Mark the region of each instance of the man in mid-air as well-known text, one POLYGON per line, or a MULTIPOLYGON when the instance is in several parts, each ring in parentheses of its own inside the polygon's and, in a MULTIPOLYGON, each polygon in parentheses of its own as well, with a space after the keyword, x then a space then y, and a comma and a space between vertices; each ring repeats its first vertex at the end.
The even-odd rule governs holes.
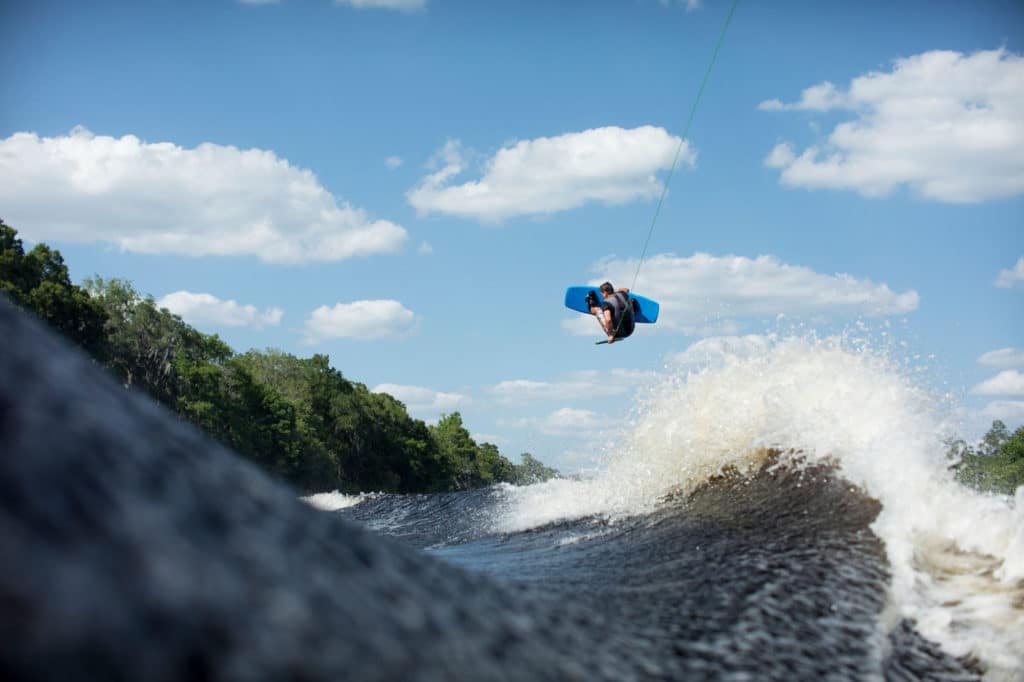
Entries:
POLYGON ((597 319, 601 325, 602 329, 607 335, 609 345, 617 339, 624 339, 633 333, 635 325, 633 302, 628 298, 629 288, 622 288, 615 290, 612 284, 607 281, 600 285, 599 290, 604 302, 599 302, 596 295, 591 291, 587 294, 586 303, 590 311, 597 319))

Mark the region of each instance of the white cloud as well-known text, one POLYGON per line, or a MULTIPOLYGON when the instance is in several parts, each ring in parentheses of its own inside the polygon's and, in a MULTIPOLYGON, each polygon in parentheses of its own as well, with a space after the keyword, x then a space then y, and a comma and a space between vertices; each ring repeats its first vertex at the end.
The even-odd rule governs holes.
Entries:
POLYGON ((65 137, 42 138, 32 133, 17 133, 0 141, 0 201, 6 218, 30 240, 106 241, 132 252, 192 255, 255 256, 268 263, 330 262, 358 256, 397 252, 408 238, 406 230, 393 222, 369 219, 365 212, 338 200, 319 183, 312 171, 293 166, 270 151, 204 143, 190 150, 171 143, 147 143, 130 134, 119 138, 97 135, 78 127, 65 137))
MULTIPOLYGON (((885 285, 843 274, 825 275, 802 266, 788 265, 771 256, 762 255, 752 259, 741 256, 716 257, 701 252, 689 257, 659 255, 645 261, 636 285, 637 293, 653 298, 662 305, 658 326, 681 330, 691 335, 722 330, 735 334, 739 328, 733 320, 754 317, 833 315, 885 316, 906 313, 917 309, 919 297, 913 289, 898 294, 885 285)), ((618 286, 628 286, 636 270, 637 260, 608 260, 596 264, 592 270, 601 276, 589 282, 594 285, 608 279, 618 286)))
POLYGON ((421 254, 426 255, 433 253, 433 248, 431 244, 423 240, 418 248, 418 252, 421 254))
POLYGON ((261 311, 252 305, 241 305, 232 299, 222 300, 210 294, 204 293, 194 293, 182 290, 168 294, 156 302, 158 307, 165 308, 195 327, 248 327, 259 329, 265 326, 278 326, 284 313, 280 308, 272 307, 261 311))
POLYGON ((794 162, 796 158, 795 154, 792 149, 788 144, 779 144, 774 147, 765 160, 765 164, 774 168, 779 168, 787 166, 794 162))
POLYGON ((361 340, 371 340, 398 336, 410 330, 415 320, 415 314, 396 300, 362 300, 349 303, 339 303, 332 307, 320 306, 312 312, 305 322, 306 342, 311 343, 330 339, 347 338, 361 340))
POLYGON ((1024 283, 1024 256, 1021 256, 1012 269, 1005 269, 1001 270, 995 282, 995 286, 1002 288, 1011 288, 1024 283))
MULTIPOLYGON (((680 139, 657 127, 644 126, 629 130, 616 127, 597 128, 581 132, 521 141, 500 150, 486 162, 483 178, 458 185, 449 184, 468 166, 467 153, 458 141, 449 141, 438 154, 443 164, 441 169, 429 175, 405 196, 420 214, 438 212, 492 222, 523 215, 542 215, 579 207, 589 202, 620 204, 633 200, 657 197, 663 188, 655 173, 671 167, 680 139)), ((692 167, 696 161, 696 154, 683 142, 679 161, 692 167)))
POLYGON ((777 98, 762 101, 758 105, 758 109, 764 111, 780 111, 786 109, 786 105, 777 98))
POLYGON ((563 407, 547 416, 539 422, 538 426, 541 431, 548 435, 575 435, 584 430, 596 429, 602 423, 599 417, 594 411, 563 407))
POLYGON ((562 321, 562 328, 569 333, 575 336, 600 336, 603 338, 607 335, 602 335, 602 331, 593 315, 581 314, 562 321))
POLYGON ((596 437, 595 431, 607 431, 607 426, 597 413, 589 410, 563 407, 544 417, 536 418, 532 417, 509 420, 505 419, 498 419, 498 425, 538 431, 545 435, 557 437, 576 437, 586 440, 596 437))
POLYGON ((464 394, 435 391, 431 389, 418 386, 385 383, 372 388, 373 393, 387 393, 404 403, 408 411, 413 417, 427 421, 436 420, 443 413, 450 413, 468 402, 464 394))
POLYGON ((653 380, 656 376, 655 372, 614 368, 606 370, 587 370, 570 373, 561 381, 549 382, 520 379, 500 382, 491 388, 490 392, 502 402, 508 404, 534 404, 539 401, 546 400, 563 402, 567 401, 593 399, 624 395, 653 380))
POLYGON ((387 168, 393 170, 399 168, 403 163, 403 158, 396 156, 390 156, 385 159, 385 164, 387 168))
POLYGON ((777 99, 762 101, 758 106, 759 110, 770 111, 794 110, 827 111, 837 108, 846 108, 848 103, 854 103, 832 83, 825 80, 823 83, 804 89, 799 103, 785 104, 777 99))
POLYGON ((950 51, 932 51, 896 60, 890 72, 872 72, 854 79, 845 91, 827 81, 804 90, 799 102, 787 105, 776 99, 760 102, 759 110, 850 111, 856 113, 856 119, 838 124, 823 145, 812 145, 798 154, 788 142, 776 146, 765 160, 766 166, 781 169, 781 183, 790 187, 848 189, 870 197, 884 196, 903 184, 922 197, 949 203, 968 203, 1013 196, 1024 192, 1024 58, 1001 49, 967 54, 950 51))
POLYGON ((1024 425, 1024 401, 1003 400, 990 402, 979 413, 981 417, 988 421, 1001 420, 1012 429, 1018 425, 1024 425))
POLYGON ((358 9, 388 9, 404 11, 412 11, 425 8, 426 4, 426 0, 335 0, 335 4, 340 5, 346 5, 358 9))
MULTIPOLYGON (((691 12, 701 8, 702 4, 702 0, 680 0, 679 4, 684 5, 687 12, 691 12)), ((671 0, 658 0, 664 6, 668 6, 672 4, 671 0)))
POLYGON ((523 400, 530 396, 542 395, 551 390, 554 385, 548 382, 521 379, 503 381, 493 387, 492 390, 496 395, 502 398, 523 400))
POLYGON ((485 433, 471 432, 471 436, 477 444, 488 443, 502 447, 506 446, 509 442, 507 438, 500 435, 489 433, 485 433))
POLYGON ((1024 396, 1024 373, 1016 370, 1010 369, 1001 372, 995 376, 975 386, 971 390, 972 393, 980 395, 991 395, 1024 396))
POLYGON ((1003 367, 1013 367, 1024 366, 1024 349, 1011 347, 1007 347, 985 353, 978 359, 978 363, 986 366, 1003 367))

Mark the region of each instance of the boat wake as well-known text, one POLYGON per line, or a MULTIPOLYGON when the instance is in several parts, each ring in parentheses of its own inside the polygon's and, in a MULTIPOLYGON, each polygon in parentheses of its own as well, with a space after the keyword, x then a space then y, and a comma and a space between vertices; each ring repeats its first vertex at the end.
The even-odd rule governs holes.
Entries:
POLYGON ((694 659, 726 666, 724 652, 769 666, 796 665, 803 673, 901 676, 972 675, 983 670, 987 679, 1022 679, 1024 670, 1024 491, 1015 500, 973 492, 953 480, 943 440, 951 433, 938 401, 884 355, 839 339, 787 338, 752 344, 752 353, 723 353, 702 369, 671 371, 639 400, 620 444, 593 478, 436 496, 380 496, 343 510, 346 515, 462 564, 557 598, 584 599, 621 626, 620 634, 651 630, 637 640, 666 649, 654 661, 687 661, 681 670, 692 673, 694 659))

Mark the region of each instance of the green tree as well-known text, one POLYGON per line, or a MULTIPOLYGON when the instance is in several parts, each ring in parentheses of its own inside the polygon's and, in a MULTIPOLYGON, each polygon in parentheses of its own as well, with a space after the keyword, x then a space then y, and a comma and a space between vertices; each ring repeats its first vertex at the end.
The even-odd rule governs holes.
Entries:
POLYGON ((106 312, 105 334, 106 338, 104 361, 125 386, 141 389, 160 402, 172 408, 176 408, 180 390, 178 371, 182 366, 178 361, 180 357, 195 363, 204 363, 212 360, 221 361, 232 352, 227 347, 190 327, 178 316, 158 307, 151 296, 143 297, 125 280, 94 278, 86 280, 85 286, 106 312))
POLYGON ((560 475, 556 469, 548 467, 528 453, 522 453, 521 458, 521 464, 514 466, 511 481, 518 485, 526 485, 545 481, 560 475))
POLYGON ((452 476, 451 489, 458 490, 465 490, 477 487, 481 484, 477 469, 476 461, 477 445, 464 425, 460 412, 454 412, 446 415, 442 415, 437 424, 429 428, 452 476))
POLYGON ((251 458, 280 477, 292 481, 297 478, 301 468, 301 451, 297 428, 295 407, 274 389, 256 380, 243 364, 232 360, 225 368, 221 384, 226 409, 221 424, 221 439, 238 452, 251 458))
POLYGON ((494 444, 485 442, 478 446, 476 454, 476 462, 477 480, 484 486, 490 485, 500 482, 511 482, 514 477, 514 465, 500 453, 499 448, 494 444))
POLYGON ((94 355, 100 354, 104 340, 105 315, 101 306, 82 288, 71 283, 68 270, 60 253, 41 243, 26 254, 15 229, 0 221, 0 290, 8 295, 19 305, 31 311, 66 337, 94 355))
POLYGON ((16 301, 20 301, 22 295, 32 288, 28 275, 28 270, 24 262, 25 254, 22 241, 17 238, 17 230, 7 225, 0 218, 0 291, 3 291, 16 301))
POLYGON ((451 475, 450 488, 456 490, 465 490, 515 480, 515 466, 501 454, 497 446, 490 443, 477 444, 465 427, 460 412, 455 412, 441 417, 435 426, 429 428, 451 475))
POLYGON ((224 365, 232 356, 232 350, 217 337, 200 335, 192 352, 175 353, 174 370, 177 376, 176 398, 176 408, 179 414, 212 435, 222 434, 226 420, 227 400, 224 390, 224 365))
POLYGON ((1003 422, 998 420, 993 422, 991 429, 987 432, 976 450, 960 441, 953 441, 950 450, 951 456, 958 460, 954 467, 957 479, 963 483, 981 490, 1006 494, 1013 494, 1018 487, 1024 484, 1024 426, 1018 428, 1011 434, 1003 422))
POLYGON ((1004 422, 1000 420, 994 420, 990 429, 983 437, 978 450, 978 454, 982 456, 990 456, 998 454, 1004 445, 1011 436, 1004 422))
POLYGON ((306 469, 322 471, 329 466, 334 471, 330 479, 337 488, 355 491, 425 492, 449 489, 450 475, 429 430, 422 421, 410 418, 403 404, 387 394, 370 393, 364 385, 347 381, 341 372, 331 367, 328 356, 317 355, 305 360, 274 349, 264 352, 250 351, 239 358, 258 380, 276 389, 295 406, 298 426, 306 452, 306 469), (310 459, 319 460, 316 467, 309 468, 310 459))
POLYGON ((334 389, 347 390, 347 381, 338 382, 340 374, 334 378, 327 356, 315 356, 309 359, 301 359, 278 350, 270 350, 263 352, 252 350, 237 357, 237 361, 259 382, 274 390, 295 409, 296 431, 301 457, 295 463, 291 480, 305 490, 350 489, 340 465, 338 445, 334 436, 329 397, 334 389))

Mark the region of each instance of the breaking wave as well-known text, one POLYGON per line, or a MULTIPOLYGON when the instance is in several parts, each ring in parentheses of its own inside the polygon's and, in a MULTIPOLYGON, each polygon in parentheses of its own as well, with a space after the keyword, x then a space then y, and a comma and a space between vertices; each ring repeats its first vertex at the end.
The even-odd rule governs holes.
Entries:
POLYGON ((951 433, 945 400, 918 386, 913 377, 885 354, 840 338, 804 338, 776 339, 743 345, 747 353, 721 352, 708 367, 671 372, 640 399, 621 446, 609 454, 607 465, 589 481, 560 480, 511 491, 508 511, 495 521, 502 532, 520 532, 550 523, 591 516, 618 519, 650 513, 672 496, 689 494, 726 472, 749 476, 763 467, 835 466, 838 475, 881 504, 871 529, 883 541, 891 575, 887 614, 891 626, 905 618, 915 623, 918 630, 954 656, 980 659, 992 678, 1018 679, 1024 669, 1024 488, 1015 500, 973 492, 953 480, 943 440, 951 433))

